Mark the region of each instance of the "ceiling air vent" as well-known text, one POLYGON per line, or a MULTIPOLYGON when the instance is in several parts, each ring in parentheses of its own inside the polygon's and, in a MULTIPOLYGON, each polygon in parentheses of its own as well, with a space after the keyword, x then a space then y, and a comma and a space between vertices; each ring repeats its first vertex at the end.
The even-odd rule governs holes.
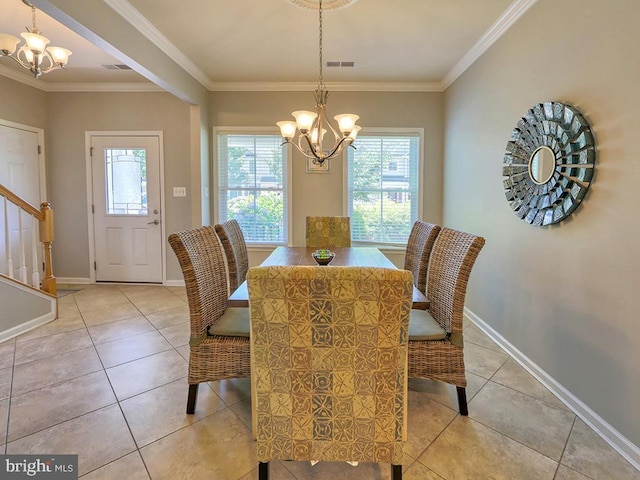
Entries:
POLYGON ((102 65, 105 69, 112 70, 131 70, 131 69, 128 65, 122 64, 110 64, 106 65, 102 65))
POLYGON ((327 61, 326 64, 327 67, 343 67, 352 68, 356 65, 354 61, 327 61))

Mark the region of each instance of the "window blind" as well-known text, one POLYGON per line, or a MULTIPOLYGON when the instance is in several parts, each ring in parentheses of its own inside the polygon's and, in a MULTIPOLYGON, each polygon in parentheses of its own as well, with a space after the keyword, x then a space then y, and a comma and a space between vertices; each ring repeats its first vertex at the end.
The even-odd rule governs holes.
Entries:
POLYGON ((281 146, 282 140, 278 135, 224 134, 219 133, 217 138, 218 178, 218 219, 222 222, 231 219, 236 219, 241 227, 247 242, 262 243, 287 243, 287 193, 286 189, 287 159, 286 149, 281 146))
POLYGON ((360 134, 357 140, 357 150, 349 149, 347 160, 347 204, 348 214, 351 218, 352 239, 354 242, 392 245, 397 244, 405 245, 414 222, 418 219, 420 182, 419 175, 419 135, 380 135, 372 136, 360 134))

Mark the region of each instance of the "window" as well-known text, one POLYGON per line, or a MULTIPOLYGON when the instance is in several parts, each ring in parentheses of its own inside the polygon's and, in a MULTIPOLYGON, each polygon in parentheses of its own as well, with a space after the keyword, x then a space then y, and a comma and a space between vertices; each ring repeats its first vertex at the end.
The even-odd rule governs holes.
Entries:
POLYGON ((289 149, 281 146, 282 140, 280 136, 275 134, 231 133, 216 132, 217 146, 217 181, 218 189, 217 218, 220 223, 235 218, 241 226, 246 242, 253 243, 286 244, 288 239, 288 163, 289 149))
POLYGON ((146 152, 145 148, 135 149, 119 149, 105 148, 105 154, 107 210, 106 215, 147 215, 146 170, 146 152))
POLYGON ((420 153, 422 134, 421 130, 377 134, 361 132, 356 142, 357 150, 348 149, 347 158, 347 213, 351 218, 352 238, 353 242, 394 245, 406 245, 413 223, 419 218, 421 209, 421 157, 420 153))

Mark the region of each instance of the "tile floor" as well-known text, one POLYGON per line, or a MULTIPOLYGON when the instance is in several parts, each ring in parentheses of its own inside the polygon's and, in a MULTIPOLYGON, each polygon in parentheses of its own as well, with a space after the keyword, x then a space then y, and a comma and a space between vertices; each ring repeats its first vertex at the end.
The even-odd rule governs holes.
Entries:
MULTIPOLYGON (((255 447, 250 431, 249 379, 223 381, 201 385, 195 416, 185 415, 189 325, 185 289, 154 286, 85 286, 61 298, 57 320, 0 345, 0 448, 7 453, 79 453, 79 474, 84 480, 201 479, 243 480, 257 478, 255 447)), ((549 392, 472 324, 467 324, 465 349, 468 372, 469 417, 458 416, 454 387, 423 380, 410 380, 409 407, 409 434, 404 465, 405 480, 503 479, 508 480, 640 479, 640 474, 549 392)), ((387 465, 308 464, 301 462, 272 462, 272 479, 389 479, 387 465)))

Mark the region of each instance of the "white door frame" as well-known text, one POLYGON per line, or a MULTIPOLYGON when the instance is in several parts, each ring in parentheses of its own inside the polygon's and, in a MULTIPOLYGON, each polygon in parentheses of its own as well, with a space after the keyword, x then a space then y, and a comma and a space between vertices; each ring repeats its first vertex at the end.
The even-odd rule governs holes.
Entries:
POLYGON ((114 137, 118 136, 127 137, 137 136, 146 137, 158 137, 159 141, 160 196, 160 218, 161 236, 162 284, 166 285, 167 281, 166 276, 166 242, 163 240, 166 238, 165 225, 165 193, 164 170, 164 154, 163 131, 85 131, 86 182, 87 184, 87 205, 88 227, 89 251, 89 261, 90 283, 96 283, 96 272, 94 268, 96 257, 95 249, 94 218, 92 211, 93 199, 93 179, 91 149, 91 137, 102 136, 110 136, 114 137))
MULTIPOLYGON (((44 133, 44 129, 38 128, 2 119, 0 119, 0 125, 30 132, 36 133, 39 147, 39 182, 40 202, 47 202, 46 187, 46 177, 45 156, 44 133)), ((33 205, 39 209, 40 205, 33 205)), ((55 204, 51 207, 55 209, 55 204)))

